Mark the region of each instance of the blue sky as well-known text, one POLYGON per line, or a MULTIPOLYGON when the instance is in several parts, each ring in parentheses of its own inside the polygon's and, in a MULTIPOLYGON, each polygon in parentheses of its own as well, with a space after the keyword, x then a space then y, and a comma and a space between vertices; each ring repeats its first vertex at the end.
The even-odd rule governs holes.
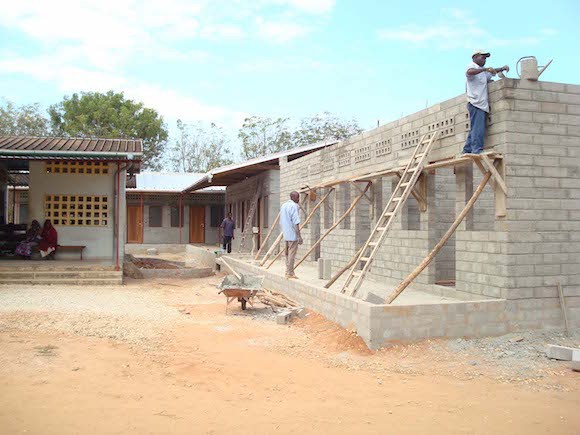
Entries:
POLYGON ((109 0, 89 1, 75 0, 0 0, 0 96, 19 104, 39 102, 44 108, 75 92, 117 90, 158 110, 173 131, 176 120, 215 122, 234 134, 245 116, 254 115, 299 118, 328 110, 342 118, 354 118, 366 129, 407 114, 462 93, 464 89, 464 69, 474 48, 491 50, 490 66, 510 65, 509 77, 516 77, 514 65, 521 56, 535 55, 541 64, 554 57, 554 63, 541 78, 549 81, 578 83, 580 63, 574 50, 580 41, 580 2, 570 1, 533 2, 529 1, 474 2, 309 0, 186 0, 109 0))

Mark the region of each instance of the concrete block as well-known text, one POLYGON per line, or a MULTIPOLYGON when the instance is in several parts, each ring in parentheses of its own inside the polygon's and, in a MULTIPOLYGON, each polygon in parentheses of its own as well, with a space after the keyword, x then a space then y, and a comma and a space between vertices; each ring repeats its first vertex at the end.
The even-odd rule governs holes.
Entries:
POLYGON ((576 349, 568 347, 555 345, 547 345, 546 350, 546 355, 548 358, 566 361, 571 361, 573 357, 574 352, 580 352, 580 349, 576 349))
POLYGON ((289 323, 293 314, 292 311, 282 311, 276 315, 276 320, 277 324, 284 325, 289 323))
POLYGON ((318 278, 320 279, 329 280, 332 276, 332 261, 331 259, 323 258, 319 258, 318 261, 318 278))

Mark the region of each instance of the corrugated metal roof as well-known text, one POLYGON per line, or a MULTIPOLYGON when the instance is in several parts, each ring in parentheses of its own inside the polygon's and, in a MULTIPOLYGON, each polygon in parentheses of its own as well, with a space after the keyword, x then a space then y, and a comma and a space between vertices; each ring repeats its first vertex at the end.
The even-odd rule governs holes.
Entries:
POLYGON ((141 155, 143 151, 142 139, 110 139, 88 138, 70 138, 48 137, 8 136, 4 136, 0 138, 0 153, 4 152, 37 153, 77 153, 86 154, 90 153, 101 154, 130 154, 141 155))
MULTIPOLYGON (((135 187, 126 189, 129 191, 156 192, 181 192, 188 186, 194 183, 205 175, 204 173, 190 173, 168 172, 145 172, 136 175, 135 187)), ((206 191, 224 191, 226 188, 219 186, 211 186, 213 187, 203 190, 206 191)))
POLYGON ((183 191, 193 191, 215 185, 219 185, 226 186, 241 181, 244 177, 249 177, 278 166, 278 162, 281 157, 286 157, 290 160, 297 158, 331 145, 338 143, 338 140, 329 140, 291 149, 276 153, 269 154, 265 156, 255 158, 242 162, 216 168, 205 174, 193 183, 185 187, 183 191), (239 177, 227 178, 231 174, 239 174, 239 177))

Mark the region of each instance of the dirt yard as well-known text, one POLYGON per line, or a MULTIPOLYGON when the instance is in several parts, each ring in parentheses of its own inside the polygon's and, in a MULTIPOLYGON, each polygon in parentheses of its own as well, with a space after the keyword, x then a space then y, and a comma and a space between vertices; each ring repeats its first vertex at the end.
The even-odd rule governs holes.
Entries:
POLYGON ((225 315, 223 296, 216 294, 220 276, 195 280, 131 281, 125 288, 0 287, 0 433, 66 434, 189 433, 204 434, 318 433, 329 434, 424 433, 580 434, 580 374, 570 371, 564 363, 547 360, 540 351, 545 341, 561 340, 580 345, 579 335, 566 339, 555 334, 528 334, 484 340, 427 341, 420 344, 394 346, 379 352, 370 352, 356 335, 333 325, 314 313, 287 326, 277 325, 271 309, 261 306, 243 313, 237 304, 225 315))

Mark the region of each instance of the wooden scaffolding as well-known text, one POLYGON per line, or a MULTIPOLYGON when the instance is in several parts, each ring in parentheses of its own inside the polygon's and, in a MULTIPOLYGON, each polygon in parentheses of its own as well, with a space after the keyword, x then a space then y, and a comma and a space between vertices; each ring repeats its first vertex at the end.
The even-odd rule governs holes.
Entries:
MULTIPOLYGON (((481 154, 469 154, 429 162, 429 154, 433 147, 438 135, 436 131, 423 136, 414 150, 410 160, 405 164, 397 167, 351 177, 332 180, 312 186, 306 186, 299 190, 310 208, 310 199, 315 197, 320 189, 327 189, 324 195, 309 212, 305 211, 306 219, 300 225, 301 231, 340 184, 355 185, 360 194, 352 200, 347 210, 335 220, 331 226, 320 236, 297 262, 295 267, 300 266, 312 252, 356 207, 363 198, 368 199, 374 207, 372 199, 368 194, 374 180, 383 177, 398 177, 398 183, 365 243, 360 247, 352 258, 325 284, 325 288, 330 288, 344 273, 348 272, 347 278, 342 287, 341 292, 350 296, 355 296, 371 266, 374 259, 388 235, 389 229, 409 197, 413 196, 417 201, 421 211, 427 210, 426 179, 428 172, 438 168, 451 167, 473 164, 480 170, 483 176, 478 186, 448 230, 424 259, 392 292, 384 301, 389 304, 395 300, 432 261, 470 211, 491 179, 494 192, 496 217, 502 217, 506 215, 507 186, 505 182, 505 167, 502 154, 492 152, 485 152, 481 154)), ((280 233, 258 264, 269 268, 284 252, 281 248, 282 237, 280 233)), ((279 214, 254 259, 259 259, 279 219, 279 214)))

